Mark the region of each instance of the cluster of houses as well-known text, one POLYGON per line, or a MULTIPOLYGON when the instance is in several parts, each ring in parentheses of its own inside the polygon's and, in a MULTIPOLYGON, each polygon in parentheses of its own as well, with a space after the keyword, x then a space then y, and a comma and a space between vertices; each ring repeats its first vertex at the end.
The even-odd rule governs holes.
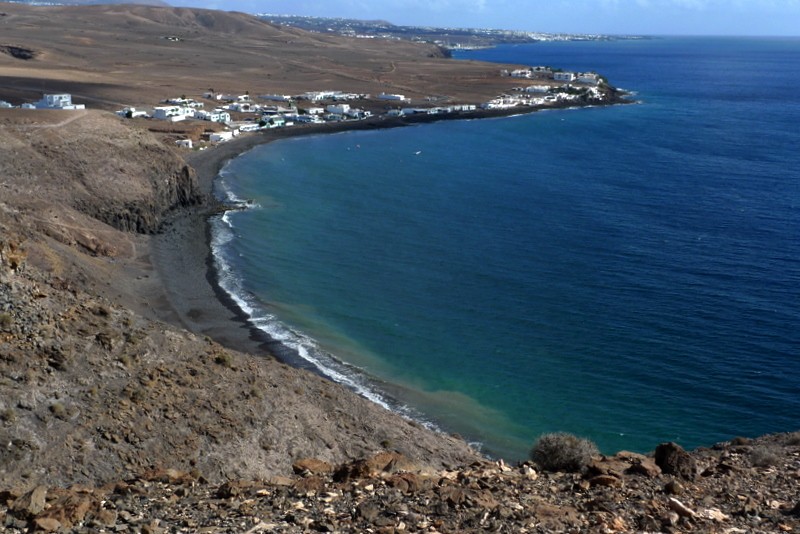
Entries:
POLYGON ((481 107, 485 109, 506 109, 521 106, 533 106, 542 107, 589 101, 601 102, 606 98, 598 86, 583 87, 565 86, 559 87, 547 86, 514 87, 515 94, 508 94, 502 95, 485 103, 481 107))
MULTIPOLYGON (((21 109, 43 109, 66 110, 81 110, 85 109, 85 105, 81 104, 73 104, 71 94, 44 94, 42 98, 38 101, 33 103, 24 103, 17 107, 21 109)), ((5 101, 0 100, 0 108, 14 108, 16 107, 5 101)))
POLYGON ((603 94, 600 89, 604 79, 594 72, 583 73, 554 70, 549 67, 539 66, 510 70, 501 70, 501 75, 516 78, 540 81, 536 84, 513 88, 517 94, 511 95, 502 95, 481 105, 483 109, 503 109, 521 106, 546 106, 566 103, 583 99, 602 100, 603 94))
MULTIPOLYGON (((287 127, 302 123, 320 123, 367 119, 373 114, 356 106, 353 101, 371 99, 370 95, 337 91, 311 91, 299 95, 265 94, 254 99, 248 94, 221 94, 211 90, 203 94, 203 99, 212 103, 214 109, 207 110, 204 102, 184 97, 168 99, 163 105, 152 108, 151 115, 130 107, 116 112, 122 116, 132 118, 144 116, 171 122, 190 120, 208 121, 225 124, 227 130, 208 133, 209 142, 216 143, 227 141, 243 132, 265 129, 287 127), (241 114, 254 114, 241 120, 241 114), (302 109, 297 105, 306 102, 302 109)), ((411 100, 400 94, 381 93, 372 99, 401 105, 387 111, 386 117, 400 117, 416 115, 441 115, 455 113, 473 112, 479 109, 505 109, 520 106, 546 106, 562 104, 588 97, 599 100, 603 98, 600 88, 601 79, 597 74, 554 71, 547 67, 532 67, 511 71, 503 71, 502 75, 526 79, 540 79, 542 83, 515 88, 516 94, 505 94, 480 105, 466 104, 432 107, 402 107, 411 100)), ((181 146, 192 148, 192 140, 183 139, 176 142, 181 146)))
MULTIPOLYGON (((548 106, 585 98, 603 100, 601 88, 603 80, 597 73, 564 72, 541 66, 501 71, 501 76, 540 81, 526 87, 516 87, 513 95, 505 94, 480 105, 467 104, 433 107, 402 107, 411 100, 402 94, 381 93, 372 98, 367 94, 336 91, 310 91, 298 95, 266 94, 253 99, 249 94, 224 94, 209 90, 202 95, 205 102, 183 96, 169 99, 148 110, 141 110, 129 106, 116 112, 123 118, 148 118, 170 122, 193 120, 225 124, 225 130, 219 131, 219 127, 206 129, 206 134, 211 144, 229 140, 243 132, 292 126, 299 123, 319 123, 365 119, 373 116, 370 111, 359 108, 354 102, 370 99, 399 105, 385 113, 389 117, 401 117, 415 115, 439 115, 455 113, 473 112, 479 109, 503 109, 521 106, 548 106), (308 102, 302 109, 297 105, 301 102, 308 102), (206 102, 213 104, 206 110, 206 102)), ((66 110, 85 109, 86 106, 73 104, 71 94, 45 94, 39 102, 18 106, 25 109, 59 109, 66 110)), ((176 144, 189 148, 193 145, 191 139, 179 139, 176 144)), ((0 99, 0 107, 15 107, 0 99)))
MULTIPOLYGON (((207 110, 205 102, 183 96, 169 99, 147 111, 129 107, 117 111, 118 115, 125 118, 149 118, 171 122, 178 122, 190 120, 206 121, 225 124, 228 130, 208 134, 212 143, 225 142, 242 132, 292 126, 297 123, 320 123, 350 120, 362 120, 372 116, 372 112, 352 105, 352 101, 369 99, 371 95, 338 91, 311 91, 299 95, 265 94, 254 99, 248 94, 222 94, 210 90, 202 95, 204 100, 212 102, 213 108, 207 110), (244 120, 234 120, 235 114, 254 114, 244 120), (296 104, 301 101, 310 103, 301 109, 296 104), (326 106, 321 102, 329 102, 326 106)), ((374 97, 379 100, 401 103, 410 101, 404 95, 382 93, 374 97)), ((177 141, 178 145, 192 148, 192 140, 182 139, 177 141)), ((404 115, 420 112, 420 110, 402 109, 397 112, 404 115)))
POLYGON ((500 74, 517 78, 530 79, 551 80, 555 82, 568 83, 578 83, 596 86, 600 84, 601 78, 598 74, 591 72, 575 72, 555 70, 549 67, 541 66, 510 70, 512 71, 504 70, 500 74))

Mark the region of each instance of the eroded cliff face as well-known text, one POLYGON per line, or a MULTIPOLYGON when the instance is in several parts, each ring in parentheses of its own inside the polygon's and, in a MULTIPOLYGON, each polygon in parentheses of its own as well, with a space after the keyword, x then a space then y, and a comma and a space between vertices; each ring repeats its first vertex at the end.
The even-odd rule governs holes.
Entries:
POLYGON ((37 220, 58 226, 48 210, 74 209, 120 230, 147 233, 157 231, 167 213, 173 209, 201 204, 204 199, 198 188, 194 171, 177 155, 144 130, 130 127, 112 115, 98 112, 68 112, 34 111, 19 110, 8 112, 12 118, 3 121, 3 142, 0 146, 0 173, 6 177, 5 200, 23 210, 37 212, 37 220))

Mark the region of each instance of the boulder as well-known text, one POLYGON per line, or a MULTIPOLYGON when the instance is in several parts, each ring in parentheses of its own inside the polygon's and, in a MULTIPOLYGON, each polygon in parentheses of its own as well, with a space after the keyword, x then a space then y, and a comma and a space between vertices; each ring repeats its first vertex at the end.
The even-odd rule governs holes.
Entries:
POLYGON ((13 513, 24 518, 36 516, 44 510, 46 503, 47 488, 40 485, 24 494, 15 501, 11 508, 13 513))
POLYGON ((695 459, 679 445, 673 442, 659 444, 655 451, 655 462, 663 473, 677 476, 689 480, 695 479, 697 472, 697 465, 695 459))
POLYGON ((333 466, 327 462, 313 458, 306 458, 297 461, 292 464, 292 468, 295 473, 302 476, 315 475, 323 475, 333 473, 333 466))

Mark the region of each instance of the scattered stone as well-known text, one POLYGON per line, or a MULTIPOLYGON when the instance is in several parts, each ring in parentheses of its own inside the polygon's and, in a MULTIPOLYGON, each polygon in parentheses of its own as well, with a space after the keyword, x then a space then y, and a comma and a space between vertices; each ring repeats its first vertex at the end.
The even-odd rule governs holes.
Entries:
POLYGON ((310 475, 323 475, 333 473, 333 466, 326 462, 312 458, 298 460, 292 466, 293 471, 297 474, 305 476, 310 475))
POLYGON ((14 501, 14 503, 11 508, 12 513, 19 515, 24 518, 36 516, 44 510, 46 503, 47 488, 40 485, 29 491, 14 501))
POLYGON ((798 501, 796 505, 788 512, 789 515, 800 516, 800 501, 798 501))
POLYGON ((729 520, 730 518, 719 510, 720 509, 712 508, 710 509, 706 509, 701 512, 701 517, 715 521, 720 522, 724 522, 729 520))
POLYGON ((749 496, 744 499, 744 502, 739 512, 740 515, 749 516, 757 515, 760 507, 757 501, 752 497, 749 496))
POLYGON ((684 493, 684 487, 679 481, 675 480, 671 480, 665 485, 664 489, 665 493, 672 495, 680 495, 684 493))
POLYGON ((621 478, 611 475, 598 475, 589 479, 590 486, 618 487, 621 487, 623 483, 621 478))
POLYGON ((47 517, 35 519, 34 523, 38 529, 47 532, 54 532, 58 531, 62 527, 61 523, 57 520, 53 518, 47 517))
POLYGON ((670 497, 668 500, 669 508, 675 512, 682 517, 694 518, 696 514, 689 508, 676 498, 670 497))
POLYGON ((248 495, 254 487, 254 483, 246 481, 228 481, 219 487, 216 493, 216 497, 220 499, 229 499, 248 495))
POLYGON ((375 502, 371 501, 366 501, 357 506, 357 515, 366 521, 371 523, 375 521, 381 512, 381 508, 375 502))
POLYGON ((171 484, 191 484, 196 482, 196 478, 189 473, 175 469, 153 469, 145 472, 139 479, 152 482, 159 482, 171 484))
POLYGON ((663 525, 666 527, 675 527, 679 524, 680 520, 680 515, 673 511, 667 514, 662 520, 663 525))

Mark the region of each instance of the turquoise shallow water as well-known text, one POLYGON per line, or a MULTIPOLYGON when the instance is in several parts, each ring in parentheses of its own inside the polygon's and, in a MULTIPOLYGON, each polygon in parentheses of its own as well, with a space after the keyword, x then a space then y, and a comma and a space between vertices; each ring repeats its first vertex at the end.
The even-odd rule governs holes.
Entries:
POLYGON ((667 439, 692 447, 735 436, 800 429, 800 142, 796 133, 800 106, 793 94, 800 81, 800 40, 720 39, 658 39, 632 42, 548 43, 471 52, 468 58, 599 71, 621 87, 637 90, 641 105, 547 112, 505 119, 447 122, 392 130, 292 139, 261 146, 228 164, 217 184, 220 195, 254 200, 255 208, 229 214, 215 223, 215 249, 221 282, 259 327, 335 378, 377 400, 483 444, 488 453, 519 460, 539 432, 565 430, 589 436, 605 450, 648 450, 667 439))

